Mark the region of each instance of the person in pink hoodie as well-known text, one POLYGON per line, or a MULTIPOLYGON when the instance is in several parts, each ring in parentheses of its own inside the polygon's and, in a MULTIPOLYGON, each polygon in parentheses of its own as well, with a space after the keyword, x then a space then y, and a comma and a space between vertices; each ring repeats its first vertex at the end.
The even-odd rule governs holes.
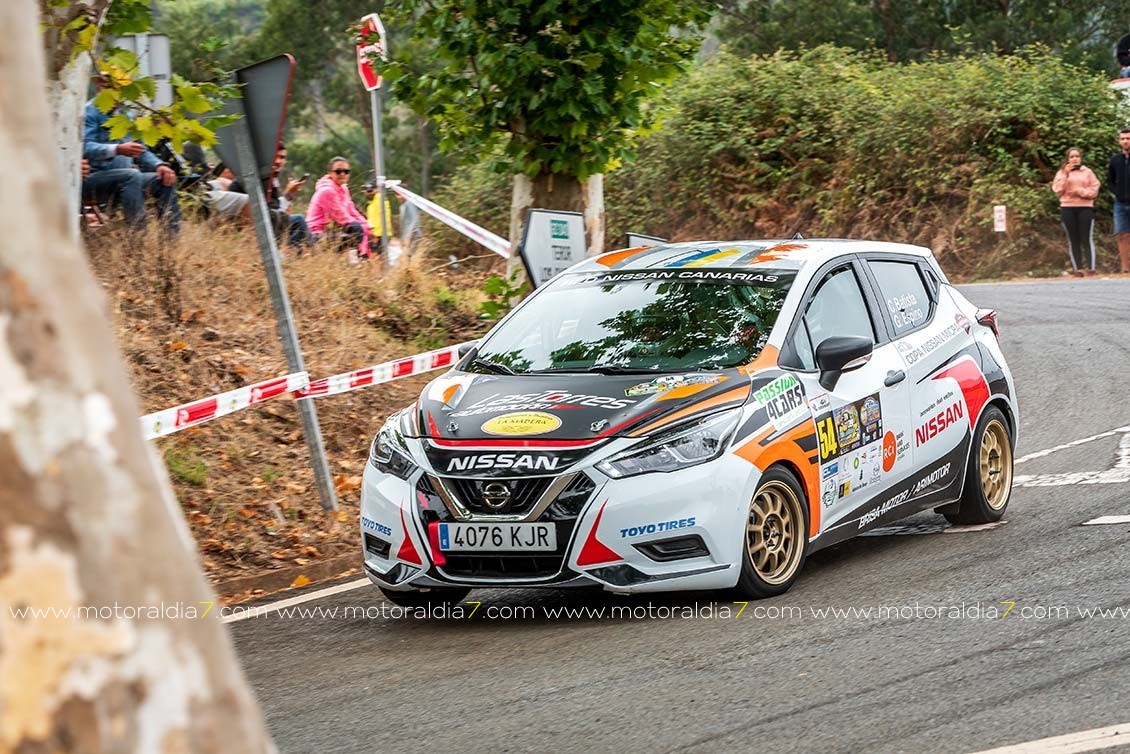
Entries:
POLYGON ((348 188, 350 169, 348 161, 344 157, 336 156, 330 160, 328 173, 317 181, 314 194, 307 208, 306 220, 311 232, 318 239, 331 223, 338 227, 351 246, 351 258, 355 255, 367 259, 371 257, 369 243, 371 227, 362 213, 356 208, 348 188))
POLYGON ((1051 188, 1060 198, 1062 224, 1068 236, 1073 276, 1095 275, 1095 252, 1093 240, 1094 214, 1093 203, 1100 189, 1100 182, 1093 172, 1082 164, 1081 150, 1072 148, 1067 151, 1065 162, 1057 172, 1051 188))

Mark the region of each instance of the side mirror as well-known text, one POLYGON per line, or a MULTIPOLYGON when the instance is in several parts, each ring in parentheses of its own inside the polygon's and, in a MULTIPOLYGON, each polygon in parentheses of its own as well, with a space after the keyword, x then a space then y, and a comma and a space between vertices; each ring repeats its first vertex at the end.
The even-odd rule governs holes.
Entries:
POLYGON ((834 336, 826 339, 817 346, 815 357, 820 373, 819 384, 827 390, 832 390, 843 372, 855 370, 868 362, 873 352, 873 342, 868 338, 857 336, 834 336))
POLYGON ((479 341, 471 341, 459 344, 457 351, 457 354, 460 359, 467 355, 473 349, 477 348, 479 341))

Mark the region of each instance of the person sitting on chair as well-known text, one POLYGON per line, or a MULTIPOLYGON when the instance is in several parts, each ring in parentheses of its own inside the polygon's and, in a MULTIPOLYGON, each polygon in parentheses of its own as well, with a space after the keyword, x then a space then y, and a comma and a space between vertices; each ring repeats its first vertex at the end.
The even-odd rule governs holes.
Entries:
POLYGON ((177 175, 171 167, 157 158, 144 144, 123 139, 112 139, 106 126, 108 116, 90 102, 85 108, 83 158, 89 162, 90 174, 82 181, 82 194, 85 201, 118 204, 122 207, 128 227, 142 231, 148 224, 145 204, 147 195, 156 199, 158 216, 167 232, 174 234, 179 231, 180 213, 177 197, 177 175))

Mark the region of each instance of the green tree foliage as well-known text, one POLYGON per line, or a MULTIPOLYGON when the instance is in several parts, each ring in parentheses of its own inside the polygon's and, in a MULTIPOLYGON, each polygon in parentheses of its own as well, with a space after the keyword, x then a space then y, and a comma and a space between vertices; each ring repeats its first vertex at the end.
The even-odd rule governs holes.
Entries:
POLYGON ((59 11, 67 8, 68 0, 43 0, 42 14, 46 33, 57 33, 69 39, 70 56, 89 55, 101 88, 93 103, 104 112, 113 113, 106 123, 112 138, 133 137, 151 146, 166 138, 179 151, 185 141, 194 141, 207 146, 213 143, 215 130, 232 121, 231 116, 208 116, 235 90, 213 81, 194 82, 176 74, 171 78, 174 100, 167 108, 155 108, 152 103, 156 91, 156 82, 152 77, 140 76, 137 54, 96 40, 149 31, 152 21, 150 3, 146 0, 108 0, 104 19, 99 18, 98 9, 76 13, 59 25, 59 11))
POLYGON ((827 43, 859 50, 882 49, 892 61, 920 60, 935 52, 999 52, 1007 55, 1029 45, 1043 45, 1058 52, 1070 62, 1087 65, 1097 71, 1113 71, 1115 64, 1112 52, 1115 41, 1129 29, 1126 0, 873 0, 718 0, 718 38, 740 54, 771 54, 780 49, 795 50, 827 43))
POLYGON ((1127 113, 1103 77, 1041 50, 1012 56, 978 55, 905 64, 888 63, 881 55, 823 46, 812 51, 743 59, 725 54, 697 68, 673 93, 675 112, 641 145, 639 160, 608 178, 609 229, 613 239, 631 230, 678 238, 788 237, 799 230, 807 236, 871 237, 914 242, 933 248, 957 274, 976 275, 1059 262, 1063 252, 1051 181, 1068 146, 1079 146, 1100 175, 1127 113), (991 233, 992 205, 1007 204, 1013 230, 1004 238, 991 233))
POLYGON ((659 85, 675 77, 698 48, 697 37, 672 33, 706 20, 702 4, 690 0, 583 0, 570 2, 522 0, 405 0, 388 24, 412 24, 414 39, 434 43, 427 75, 411 71, 412 62, 393 49, 391 62, 383 68, 395 95, 440 125, 441 147, 490 156, 498 169, 510 172, 565 174, 583 179, 631 156, 632 139, 647 122, 643 104, 659 85))
MULTIPOLYGON (((229 70, 284 53, 295 56, 296 68, 288 111, 287 134, 290 173, 321 175, 328 158, 343 155, 356 164, 355 189, 366 180, 373 160, 369 98, 356 73, 354 37, 349 30, 363 15, 381 10, 384 3, 365 0, 159 0, 156 27, 171 38, 173 71, 184 77, 200 78, 202 62, 217 61, 229 70)), ((393 98, 386 97, 384 130, 387 174, 404 180, 415 190, 421 190, 436 176, 447 176, 458 158, 438 154, 435 128, 393 98)), ((409 27, 395 25, 389 29, 391 47, 421 46, 410 39, 409 27)), ((421 50, 412 59, 426 62, 429 56, 421 50)))
POLYGON ((265 12, 262 0, 159 0, 154 20, 154 28, 169 36, 172 69, 185 78, 198 79, 208 77, 215 65, 231 70, 254 60, 255 51, 251 48, 257 31, 262 25, 265 12))

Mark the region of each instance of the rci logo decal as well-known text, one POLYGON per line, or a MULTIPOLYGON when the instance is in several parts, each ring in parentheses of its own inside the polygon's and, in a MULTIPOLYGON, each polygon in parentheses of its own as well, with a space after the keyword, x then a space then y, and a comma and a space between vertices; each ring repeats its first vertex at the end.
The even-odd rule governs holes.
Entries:
POLYGON ((541 412, 518 412, 503 415, 493 418, 484 423, 481 428, 483 432, 493 435, 506 436, 519 436, 543 434, 554 431, 561 426, 561 419, 553 415, 541 412))

